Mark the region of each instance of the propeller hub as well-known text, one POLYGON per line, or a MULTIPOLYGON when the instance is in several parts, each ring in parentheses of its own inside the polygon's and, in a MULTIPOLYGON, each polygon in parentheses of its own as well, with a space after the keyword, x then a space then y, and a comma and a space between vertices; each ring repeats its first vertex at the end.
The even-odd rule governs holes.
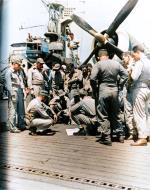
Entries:
POLYGON ((98 54, 99 49, 107 49, 109 54, 109 57, 112 58, 113 58, 113 57, 115 53, 109 48, 108 48, 106 44, 108 43, 106 42, 109 42, 114 45, 117 46, 118 44, 118 36, 116 32, 111 36, 110 38, 106 32, 106 30, 102 31, 101 33, 97 33, 97 37, 94 42, 94 48, 98 46, 99 47, 97 51, 95 53, 95 57, 97 60, 98 54))
POLYGON ((110 36, 106 33, 105 32, 104 36, 107 40, 109 37, 110 36))

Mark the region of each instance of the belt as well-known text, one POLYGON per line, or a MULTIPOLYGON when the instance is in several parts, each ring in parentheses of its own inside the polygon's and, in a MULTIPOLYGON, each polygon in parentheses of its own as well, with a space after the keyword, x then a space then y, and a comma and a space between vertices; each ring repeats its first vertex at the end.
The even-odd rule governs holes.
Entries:
POLYGON ((33 85, 44 85, 44 83, 40 84, 42 83, 33 83, 33 85))
POLYGON ((12 84, 12 88, 13 87, 21 88, 21 85, 19 84, 12 84))
POLYGON ((134 85, 132 86, 135 88, 148 88, 148 85, 145 83, 140 82, 134 85))

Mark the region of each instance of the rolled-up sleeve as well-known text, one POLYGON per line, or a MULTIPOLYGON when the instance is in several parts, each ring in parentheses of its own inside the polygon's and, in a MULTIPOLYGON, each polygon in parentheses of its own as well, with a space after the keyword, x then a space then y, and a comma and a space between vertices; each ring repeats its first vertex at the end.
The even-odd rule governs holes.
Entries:
POLYGON ((139 80, 138 79, 140 76, 142 72, 143 66, 143 62, 141 61, 137 61, 139 62, 136 62, 135 66, 134 66, 131 74, 131 78, 133 79, 133 81, 139 80))
POLYGON ((41 105, 37 106, 37 110, 36 108, 37 113, 42 117, 40 118, 50 119, 50 117, 47 113, 43 106, 41 105))

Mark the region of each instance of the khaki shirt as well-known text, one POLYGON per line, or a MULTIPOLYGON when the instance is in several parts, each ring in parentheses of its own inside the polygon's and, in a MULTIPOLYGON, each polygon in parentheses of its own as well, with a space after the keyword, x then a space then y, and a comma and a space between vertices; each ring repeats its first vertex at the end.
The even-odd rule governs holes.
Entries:
POLYGON ((17 91, 18 88, 24 89, 25 87, 23 81, 22 75, 18 72, 16 72, 13 68, 9 68, 7 72, 6 73, 5 78, 6 76, 6 87, 10 95, 12 95, 13 91, 17 91))
POLYGON ((44 79, 43 72, 39 70, 36 68, 31 68, 30 70, 29 68, 28 75, 28 81, 27 79, 28 86, 31 90, 32 88, 32 86, 35 85, 43 85, 44 83, 44 79))
POLYGON ((51 117, 47 114, 47 110, 46 108, 47 106, 42 102, 36 98, 32 100, 29 104, 27 108, 27 113, 25 113, 31 117, 31 121, 32 120, 36 118, 51 119, 51 117))

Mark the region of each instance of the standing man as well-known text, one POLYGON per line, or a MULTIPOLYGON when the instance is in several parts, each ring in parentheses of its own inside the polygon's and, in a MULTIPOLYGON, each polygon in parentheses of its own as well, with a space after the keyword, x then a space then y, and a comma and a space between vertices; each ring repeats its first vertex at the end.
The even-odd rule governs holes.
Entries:
POLYGON ((133 47, 133 51, 132 56, 135 62, 135 65, 132 70, 130 76, 134 83, 133 90, 133 97, 132 95, 133 101, 133 113, 135 125, 136 129, 137 127, 138 135, 138 140, 130 145, 134 146, 138 146, 147 145, 147 140, 146 140, 149 135, 148 118, 148 102, 150 98, 150 60, 144 55, 143 50, 138 44, 137 46, 133 47))
POLYGON ((127 78, 127 73, 125 69, 120 65, 120 63, 110 59, 109 58, 107 50, 101 49, 98 54, 100 61, 96 64, 94 65, 91 76, 91 83, 94 94, 98 94, 95 91, 98 81, 99 91, 99 95, 98 104, 96 108, 97 110, 97 114, 98 120, 100 124, 98 130, 102 135, 99 141, 101 144, 112 145, 111 136, 112 126, 114 130, 115 129, 120 142, 124 142, 124 134, 123 127, 121 123, 121 119, 119 117, 119 111, 120 111, 119 107, 118 94, 118 90, 117 81, 118 75, 121 77, 122 81, 122 85, 124 84, 127 78))
MULTIPOLYGON (((128 129, 128 140, 135 140, 137 138, 137 134, 134 123, 133 114, 133 108, 132 97, 132 93, 133 83, 131 77, 128 77, 128 79, 126 85, 124 87, 123 92, 123 96, 124 112, 124 116, 126 125, 128 129)), ((131 56, 131 52, 124 52, 122 56, 123 62, 123 67, 128 71, 126 72, 130 73, 135 64, 132 57, 131 56)))
POLYGON ((28 74, 28 81, 27 79, 28 86, 30 90, 31 93, 36 97, 37 97, 40 91, 40 90, 44 89, 44 83, 43 68, 43 64, 45 63, 43 59, 42 58, 38 58, 35 64, 35 66, 33 66, 33 67, 29 69, 28 74))
POLYGON ((51 88, 53 92, 53 94, 57 94, 58 90, 64 90, 64 86, 65 74, 61 69, 61 65, 59 63, 55 63, 53 67, 52 66, 51 79, 51 88))
POLYGON ((92 88, 90 82, 90 78, 92 69, 92 65, 91 64, 87 64, 87 66, 84 65, 82 68, 83 83, 83 88, 86 92, 87 90, 87 94, 92 95, 92 88))
POLYGON ((9 128, 10 132, 17 133, 18 133, 25 129, 24 116, 25 116, 24 99, 24 93, 25 87, 23 82, 23 78, 20 71, 21 67, 21 62, 23 61, 16 56, 11 61, 11 66, 6 73, 5 78, 6 76, 6 87, 8 91, 8 114, 9 128))
POLYGON ((67 43, 69 50, 69 58, 73 59, 72 60, 73 65, 74 63, 74 65, 76 69, 78 65, 79 67, 79 60, 78 51, 79 45, 79 41, 75 41, 74 36, 74 34, 73 33, 69 33, 68 44, 67 43))
POLYGON ((82 85, 83 87, 82 81, 83 83, 82 78, 83 78, 82 73, 80 70, 76 69, 75 68, 73 64, 70 64, 70 71, 66 76, 65 87, 65 91, 68 93, 70 100, 74 97, 74 93, 81 88, 82 85))

